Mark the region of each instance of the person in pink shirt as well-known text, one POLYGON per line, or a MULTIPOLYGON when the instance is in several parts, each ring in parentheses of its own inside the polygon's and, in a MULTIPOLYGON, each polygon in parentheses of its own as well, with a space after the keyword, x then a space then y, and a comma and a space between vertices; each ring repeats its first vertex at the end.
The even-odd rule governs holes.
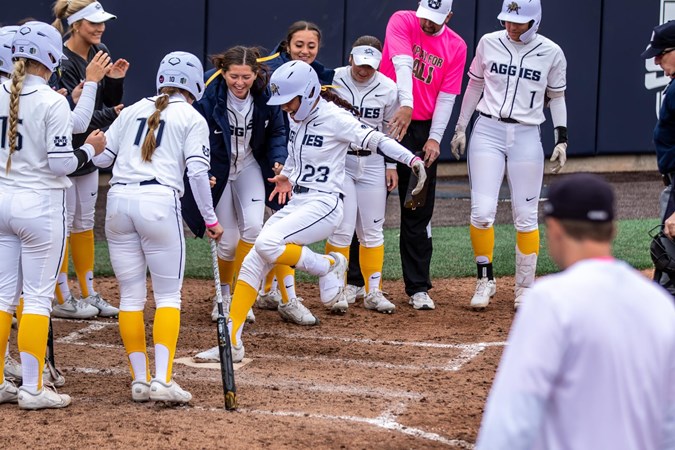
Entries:
POLYGON ((462 78, 466 61, 467 46, 463 39, 446 25, 452 16, 452 0, 421 0, 417 11, 398 11, 392 15, 387 26, 380 72, 396 82, 400 107, 390 123, 389 133, 407 148, 423 157, 427 168, 426 196, 424 204, 412 209, 405 209, 406 187, 409 183, 411 170, 398 163, 399 191, 401 210, 400 249, 406 294, 410 296, 409 302, 416 310, 430 310, 436 307, 427 292, 432 286, 430 278, 430 263, 432 254, 431 219, 433 213, 435 194, 437 159, 440 153, 440 144, 452 112, 456 96, 460 94, 462 78))

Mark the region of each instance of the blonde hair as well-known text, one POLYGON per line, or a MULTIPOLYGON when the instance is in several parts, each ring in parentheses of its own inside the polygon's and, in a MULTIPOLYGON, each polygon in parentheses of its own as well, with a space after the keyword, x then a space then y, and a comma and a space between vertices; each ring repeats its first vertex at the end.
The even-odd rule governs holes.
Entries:
POLYGON ((14 65, 11 81, 9 105, 9 119, 7 135, 9 143, 9 152, 6 169, 8 175, 11 167, 11 158, 13 153, 17 150, 18 144, 19 103, 20 96, 26 75, 26 67, 28 63, 27 58, 16 58, 14 65))
POLYGON ((147 121, 148 131, 142 145, 142 160, 146 162, 150 162, 157 145, 157 143, 154 131, 159 127, 161 112, 166 109, 169 103, 169 99, 171 95, 178 93, 185 95, 187 91, 174 87, 165 87, 160 90, 160 96, 156 99, 155 104, 156 109, 148 119, 147 121))
POLYGON ((75 13, 79 11, 95 1, 96 0, 57 0, 53 6, 53 11, 55 19, 52 24, 63 36, 71 32, 72 27, 70 25, 67 30, 64 30, 63 21, 75 13))

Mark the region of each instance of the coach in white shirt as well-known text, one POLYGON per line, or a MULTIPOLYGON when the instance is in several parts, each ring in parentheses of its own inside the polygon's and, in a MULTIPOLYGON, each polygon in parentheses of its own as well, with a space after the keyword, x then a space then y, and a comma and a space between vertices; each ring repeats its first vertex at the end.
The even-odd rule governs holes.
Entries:
POLYGON ((615 233, 612 189, 602 178, 587 174, 570 175, 551 186, 545 207, 548 247, 552 258, 563 271, 537 282, 517 315, 487 403, 477 445, 478 449, 629 449, 642 450, 675 448, 675 306, 671 297, 663 290, 623 262, 611 257, 611 242, 615 233))

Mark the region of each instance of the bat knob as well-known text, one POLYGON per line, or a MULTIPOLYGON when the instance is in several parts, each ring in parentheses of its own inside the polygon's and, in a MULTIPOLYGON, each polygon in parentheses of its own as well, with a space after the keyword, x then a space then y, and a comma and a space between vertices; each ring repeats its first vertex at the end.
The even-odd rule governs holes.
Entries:
POLYGON ((233 392, 228 392, 225 397, 225 409, 231 411, 231 410, 235 410, 237 409, 237 405, 236 394, 233 392))

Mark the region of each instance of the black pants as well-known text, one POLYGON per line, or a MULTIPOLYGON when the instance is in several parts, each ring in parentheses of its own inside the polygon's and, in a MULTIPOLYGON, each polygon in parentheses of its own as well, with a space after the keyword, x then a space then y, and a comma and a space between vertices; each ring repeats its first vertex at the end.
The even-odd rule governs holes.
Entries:
MULTIPOLYGON (((411 169, 404 164, 397 164, 397 170, 399 181, 399 196, 401 212, 400 239, 400 253, 406 294, 411 295, 420 292, 425 292, 432 288, 430 276, 430 266, 433 250, 431 234, 431 220, 433 213, 435 200, 436 176, 438 159, 431 166, 426 169, 428 188, 426 201, 424 205, 413 210, 404 208, 405 197, 411 174, 411 169)), ((431 125, 431 121, 412 121, 401 144, 413 152, 420 152, 428 139, 431 125)))

